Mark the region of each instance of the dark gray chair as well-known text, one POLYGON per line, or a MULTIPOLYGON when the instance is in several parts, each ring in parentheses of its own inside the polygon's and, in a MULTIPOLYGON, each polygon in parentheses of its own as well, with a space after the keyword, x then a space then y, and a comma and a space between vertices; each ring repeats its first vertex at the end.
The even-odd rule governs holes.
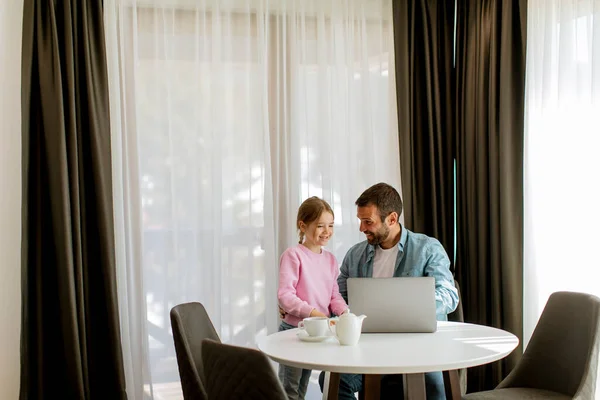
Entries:
POLYGON ((267 357, 260 351, 253 349, 224 344, 210 340, 203 340, 202 358, 204 366, 204 378, 206 390, 209 400, 234 400, 238 399, 251 400, 287 400, 287 396, 272 367, 267 357))
POLYGON ((203 380, 204 375, 202 362, 201 349, 203 339, 211 339, 215 341, 220 341, 219 337, 203 305, 197 302, 191 302, 178 305, 172 308, 170 312, 170 316, 177 361, 184 399, 187 400, 208 400, 203 380))
POLYGON ((513 370, 494 390, 475 393, 464 396, 463 399, 474 400, 525 399, 561 399, 591 400, 595 398, 595 394, 598 364, 600 307, 600 299, 595 296, 582 293, 566 292, 556 292, 551 295, 543 311, 524 354, 513 370))
MULTIPOLYGON (((448 315, 448 320, 454 322, 464 322, 463 302, 460 287, 458 281, 454 280, 455 286, 458 292, 459 301, 456 310, 448 315)), ((467 369, 465 368, 459 370, 459 377, 461 393, 463 396, 466 392, 467 388, 467 369)))
POLYGON ((463 305, 461 291, 458 281, 454 280, 454 283, 458 293, 459 300, 457 308, 452 313, 448 314, 448 319, 449 321, 458 322, 464 322, 464 318, 463 305))

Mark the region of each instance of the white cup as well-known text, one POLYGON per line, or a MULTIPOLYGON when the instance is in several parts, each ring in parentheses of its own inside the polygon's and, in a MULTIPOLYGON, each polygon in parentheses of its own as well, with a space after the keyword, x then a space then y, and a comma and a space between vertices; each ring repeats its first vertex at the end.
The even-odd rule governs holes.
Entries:
POLYGON ((309 336, 325 336, 329 329, 329 318, 325 317, 311 317, 307 318, 304 318, 303 321, 299 321, 298 328, 303 329, 307 332, 309 336))

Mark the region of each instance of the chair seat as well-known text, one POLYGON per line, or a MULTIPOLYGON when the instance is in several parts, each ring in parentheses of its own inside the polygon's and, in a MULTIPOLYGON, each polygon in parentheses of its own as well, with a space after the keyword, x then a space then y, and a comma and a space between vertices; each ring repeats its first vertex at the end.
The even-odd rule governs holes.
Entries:
POLYGON ((507 400, 511 399, 528 400, 565 400, 573 398, 563 394, 549 391, 529 388, 506 388, 502 389, 498 389, 474 393, 463 396, 463 400, 507 400))

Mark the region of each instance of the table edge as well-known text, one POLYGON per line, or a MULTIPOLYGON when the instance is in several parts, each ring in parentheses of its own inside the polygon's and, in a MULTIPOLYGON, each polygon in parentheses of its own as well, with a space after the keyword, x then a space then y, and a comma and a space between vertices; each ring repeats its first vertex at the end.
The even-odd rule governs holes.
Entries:
MULTIPOLYGON (((454 370, 479 366, 487 364, 503 359, 512 353, 518 346, 520 342, 519 338, 510 332, 502 330, 515 339, 514 346, 509 350, 488 356, 468 360, 445 365, 441 367, 439 366, 429 366, 425 367, 421 366, 400 367, 349 367, 345 366, 299 362, 271 355, 263 350, 263 342, 268 336, 263 337, 257 340, 257 348, 275 362, 285 365, 299 368, 326 371, 338 373, 371 374, 392 374, 415 373, 423 373, 454 370)), ((463 323, 456 323, 454 324, 475 325, 479 324, 463 323)), ((492 327, 488 327, 496 329, 503 329, 492 327)))

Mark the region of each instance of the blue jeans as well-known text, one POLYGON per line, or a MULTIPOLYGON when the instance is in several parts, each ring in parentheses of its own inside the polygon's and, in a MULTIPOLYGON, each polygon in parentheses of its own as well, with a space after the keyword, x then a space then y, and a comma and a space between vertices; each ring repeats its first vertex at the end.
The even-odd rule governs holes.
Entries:
MULTIPOLYGON (((340 380, 338 400, 356 400, 354 393, 359 392, 362 388, 362 375, 350 374, 341 374, 340 380)), ((381 383, 381 399, 403 399, 403 379, 402 375, 383 375, 381 383)), ((444 387, 443 376, 441 372, 425 373, 426 396, 428 400, 446 400, 444 387)), ((319 382, 322 392, 323 390, 325 373, 321 372, 319 378, 319 382)))
MULTIPOLYGON (((285 391, 289 400, 304 400, 307 390, 311 373, 311 370, 292 367, 280 364, 278 374, 280 382, 281 381, 285 391)), ((282 331, 297 328, 282 321, 279 327, 279 331, 282 331)))

